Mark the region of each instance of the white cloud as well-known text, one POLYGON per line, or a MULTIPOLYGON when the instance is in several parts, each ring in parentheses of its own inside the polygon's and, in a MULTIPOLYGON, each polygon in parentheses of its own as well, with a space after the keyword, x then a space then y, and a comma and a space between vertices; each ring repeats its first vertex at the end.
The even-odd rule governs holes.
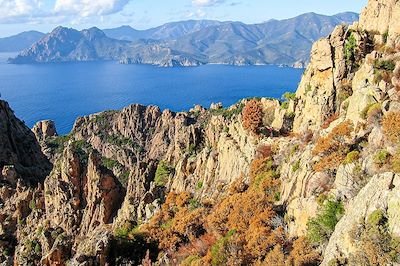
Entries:
POLYGON ((222 3, 226 1, 224 0, 192 0, 192 4, 196 6, 205 7, 207 7, 217 5, 222 3))
POLYGON ((102 15, 107 15, 119 12, 128 4, 130 0, 57 0, 55 4, 54 11, 57 13, 65 15, 76 15, 82 17, 86 17, 102 15))
POLYGON ((39 13, 43 3, 41 0, 0 0, 0 21, 5 23, 17 21, 22 20, 26 20, 24 21, 30 20, 31 17, 36 15, 39 13))

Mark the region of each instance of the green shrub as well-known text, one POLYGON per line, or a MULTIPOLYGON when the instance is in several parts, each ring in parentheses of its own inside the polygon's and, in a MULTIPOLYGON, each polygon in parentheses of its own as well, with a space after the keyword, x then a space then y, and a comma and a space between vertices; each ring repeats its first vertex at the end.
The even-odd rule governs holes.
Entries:
POLYGON ((162 187, 165 186, 166 182, 167 182, 169 177, 173 172, 173 168, 163 161, 159 161, 161 162, 159 163, 156 170, 154 182, 155 182, 156 186, 162 187))
POLYGON ((385 216, 383 211, 379 209, 373 212, 368 216, 368 220, 367 221, 370 226, 377 226, 382 225, 385 221, 385 216))
POLYGON ((203 183, 204 182, 200 181, 196 184, 196 190, 198 190, 202 189, 203 185, 203 183))
POLYGON ((360 153, 359 151, 351 151, 351 152, 347 154, 345 160, 342 162, 345 164, 350 164, 355 162, 359 159, 360 153))
POLYGON ((388 71, 394 71, 395 67, 395 63, 391 60, 387 60, 379 59, 374 62, 374 67, 377 69, 388 71))
POLYGON ((385 43, 387 43, 389 34, 389 32, 387 29, 383 35, 384 44, 385 43))
POLYGON ((285 92, 282 97, 282 98, 288 100, 286 101, 295 100, 296 98, 296 94, 291 92, 285 92))
POLYGON ((289 102, 286 101, 281 103, 281 108, 286 110, 286 108, 287 110, 289 106, 289 102))
POLYGON ((39 243, 37 241, 34 248, 34 250, 35 254, 40 255, 41 255, 42 251, 42 249, 39 243))
POLYGON ((342 202, 339 201, 327 200, 323 206, 322 210, 318 213, 316 217, 308 220, 307 227, 307 236, 311 243, 318 244, 322 244, 327 241, 328 241, 335 228, 336 225, 344 213, 344 208, 342 202))
POLYGON ((386 150, 381 150, 377 152, 374 157, 374 160, 376 164, 383 165, 388 161, 390 155, 388 151, 386 150))
POLYGON ((29 202, 29 207, 32 211, 35 210, 36 210, 36 202, 34 198, 29 202))
POLYGON ((345 53, 346 63, 348 66, 352 66, 355 59, 355 55, 357 46, 357 42, 353 34, 350 34, 350 35, 345 44, 345 53))
POLYGON ((292 171, 295 172, 300 168, 300 160, 296 161, 296 162, 292 167, 292 171))
POLYGON ((227 247, 229 242, 229 239, 235 234, 235 230, 232 230, 228 232, 226 236, 217 241, 211 248, 211 265, 215 266, 226 265, 228 257, 227 247))

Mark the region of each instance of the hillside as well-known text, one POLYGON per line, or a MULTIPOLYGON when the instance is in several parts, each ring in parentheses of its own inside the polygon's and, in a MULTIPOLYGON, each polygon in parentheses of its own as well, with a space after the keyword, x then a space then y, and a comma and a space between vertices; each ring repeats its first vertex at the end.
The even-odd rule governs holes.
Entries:
POLYGON ((75 30, 59 27, 14 59, 10 59, 10 63, 35 63, 73 61, 116 60, 126 64, 149 64, 161 66, 195 66, 212 63, 216 64, 249 65, 267 64, 286 65, 302 67, 309 61, 309 53, 312 43, 318 39, 327 35, 337 25, 344 23, 349 24, 358 19, 358 15, 353 13, 344 13, 332 16, 325 16, 312 13, 308 13, 294 18, 280 21, 274 20, 261 24, 249 25, 238 22, 221 22, 204 20, 200 21, 186 21, 169 23, 159 27, 143 31, 139 31, 127 26, 101 31, 96 28, 97 34, 88 39, 84 31, 93 31, 93 29, 85 30, 78 34, 75 30))
POLYGON ((132 105, 118 111, 109 111, 78 118, 72 131, 66 136, 57 136, 54 124, 50 121, 39 122, 33 129, 36 141, 4 102, 0 102, 0 118, 7 127, 0 131, 0 155, 2 170, 0 196, 2 207, 0 211, 0 262, 6 265, 283 265, 398 265, 400 261, 400 226, 399 213, 400 195, 400 29, 400 3, 396 0, 370 0, 357 23, 337 26, 329 36, 313 44, 310 63, 295 94, 285 93, 283 101, 265 98, 245 99, 227 109, 215 104, 208 109, 198 106, 186 112, 176 113, 153 106, 132 105), (30 178, 11 165, 21 165, 27 142, 34 148, 35 153, 25 166, 29 168, 34 164, 45 167, 49 160, 54 168, 45 178, 30 178))
POLYGON ((0 52, 18 52, 27 49, 34 43, 40 40, 45 34, 40 32, 34 31, 30 31, 26 32, 23 32, 19 34, 13 36, 2 38, 0 38, 0 52))

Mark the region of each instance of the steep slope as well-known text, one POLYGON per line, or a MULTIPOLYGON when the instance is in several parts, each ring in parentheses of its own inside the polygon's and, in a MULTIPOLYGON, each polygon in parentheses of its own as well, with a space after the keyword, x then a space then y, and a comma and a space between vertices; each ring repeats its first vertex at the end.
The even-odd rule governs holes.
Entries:
POLYGON ((41 39, 45 34, 40 32, 34 31, 27 31, 13 36, 2 38, 0 38, 0 52, 18 52, 28 48, 33 44, 41 39))

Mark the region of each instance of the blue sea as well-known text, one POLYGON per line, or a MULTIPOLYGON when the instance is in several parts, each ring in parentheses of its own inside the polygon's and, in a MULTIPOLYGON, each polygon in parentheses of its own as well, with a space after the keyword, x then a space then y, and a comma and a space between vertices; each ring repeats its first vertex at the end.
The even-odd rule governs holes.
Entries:
POLYGON ((1 99, 8 101, 17 116, 24 121, 30 128, 39 120, 50 119, 56 122, 57 129, 60 134, 67 134, 71 129, 76 118, 82 116, 110 109, 120 109, 131 104, 136 103, 147 105, 156 105, 163 109, 170 109, 174 111, 188 110, 196 104, 209 107, 212 102, 221 102, 226 106, 230 106, 242 98, 258 96, 279 98, 285 91, 295 91, 304 69, 283 68, 272 66, 251 66, 241 67, 218 65, 212 65, 190 68, 165 68, 143 65, 122 65, 115 62, 91 62, 24 65, 12 65, 6 63, 6 59, 14 54, 0 54, 0 87, 1 99))

